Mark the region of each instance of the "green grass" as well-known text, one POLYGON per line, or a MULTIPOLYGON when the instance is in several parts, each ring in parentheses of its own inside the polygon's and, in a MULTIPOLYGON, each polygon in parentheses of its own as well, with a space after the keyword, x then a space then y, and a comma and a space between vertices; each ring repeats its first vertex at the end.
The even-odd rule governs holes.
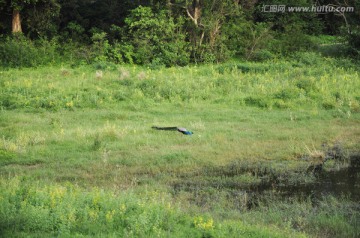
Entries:
POLYGON ((300 238, 302 234, 288 230, 283 231, 275 227, 267 226, 250 225, 242 222, 219 222, 215 220, 208 214, 197 215, 193 213, 186 214, 179 205, 173 203, 167 194, 163 192, 154 192, 145 190, 138 192, 130 190, 111 192, 96 188, 84 190, 70 183, 63 185, 44 185, 34 182, 30 184, 17 178, 9 180, 1 180, 1 214, 2 218, 0 227, 6 237, 39 236, 54 236, 67 237, 72 236, 91 237, 95 236, 118 237, 165 237, 175 235, 179 237, 236 237, 240 234, 253 237, 285 237, 291 234, 300 238))
MULTIPOLYGON (((17 237, 40 236, 123 236, 146 237, 150 236, 237 237, 241 234, 246 237, 283 237, 310 236, 333 237, 356 236, 359 217, 358 208, 349 213, 355 205, 346 198, 329 198, 316 208, 306 200, 299 201, 267 199, 254 209, 248 210, 249 196, 240 189, 256 186, 266 181, 281 183, 305 183, 316 179, 307 171, 310 166, 321 162, 327 149, 340 144, 344 155, 360 150, 360 82, 358 69, 349 61, 323 58, 316 54, 304 53, 292 60, 261 63, 231 62, 219 65, 196 66, 153 70, 136 66, 102 69, 102 75, 90 66, 75 68, 65 66, 30 69, 16 69, 0 70, 0 171, 1 183, 0 235, 17 237), (195 132, 193 136, 185 136, 177 132, 152 130, 152 126, 182 126, 195 132), (336 205, 339 209, 333 210, 330 205, 336 205), (99 195, 99 204, 93 204, 99 195), (121 210, 123 205, 130 209, 121 210)), ((334 164, 344 162, 333 160, 334 164)))

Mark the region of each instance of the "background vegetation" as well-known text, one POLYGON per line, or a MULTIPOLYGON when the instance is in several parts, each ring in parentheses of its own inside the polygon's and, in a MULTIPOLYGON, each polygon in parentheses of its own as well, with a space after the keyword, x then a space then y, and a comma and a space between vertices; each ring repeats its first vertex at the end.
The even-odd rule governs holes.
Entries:
POLYGON ((309 0, 297 1, 287 0, 275 1, 193 0, 119 1, 115 0, 99 1, 74 0, 70 1, 53 0, 49 1, 33 0, 0 0, 0 65, 8 67, 25 67, 70 61, 75 64, 101 62, 146 64, 154 67, 175 65, 184 66, 190 63, 213 62, 221 62, 234 58, 260 61, 290 55, 297 51, 314 50, 320 46, 315 36, 328 35, 336 36, 334 40, 324 44, 335 43, 344 48, 341 54, 336 50, 337 55, 348 55, 354 58, 359 57, 359 1, 315 1, 309 0), (329 12, 325 14, 313 12, 273 12, 263 11, 271 5, 284 5, 288 7, 330 6, 353 7, 354 12, 329 12))

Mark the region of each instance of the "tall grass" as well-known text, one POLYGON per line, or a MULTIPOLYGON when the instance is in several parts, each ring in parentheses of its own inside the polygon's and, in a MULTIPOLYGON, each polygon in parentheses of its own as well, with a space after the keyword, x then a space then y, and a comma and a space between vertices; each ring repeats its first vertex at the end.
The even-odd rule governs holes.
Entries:
POLYGON ((347 115, 360 110, 358 93, 359 83, 359 76, 355 66, 349 68, 335 67, 340 63, 332 59, 322 58, 315 54, 302 56, 291 62, 247 63, 230 63, 217 66, 209 66, 174 68, 155 70, 132 66, 100 71, 89 68, 46 68, 40 69, 35 73, 30 69, 24 69, 19 73, 14 70, 2 71, 1 90, 1 107, 5 109, 26 108, 57 110, 61 109, 88 108, 99 108, 123 102, 130 103, 148 103, 153 104, 166 102, 183 104, 184 103, 224 103, 239 106, 251 106, 268 109, 277 108, 283 109, 294 108, 322 108, 330 110, 334 109, 347 115))
POLYGON ((178 205, 172 203, 168 195, 158 191, 145 191, 138 193, 129 191, 125 193, 121 191, 111 192, 96 188, 89 190, 82 189, 70 183, 63 185, 42 185, 35 181, 31 182, 18 178, 7 180, 1 179, 0 204, 0 235, 8 237, 30 236, 35 237, 53 236, 64 237, 74 236, 91 237, 95 236, 118 237, 166 237, 174 235, 178 237, 237 237, 240 233, 246 236, 259 237, 284 237, 290 234, 295 237, 301 237, 301 233, 287 231, 285 232, 270 226, 260 227, 248 225, 240 221, 229 223, 215 221, 210 215, 193 213, 189 214, 184 213, 178 205))

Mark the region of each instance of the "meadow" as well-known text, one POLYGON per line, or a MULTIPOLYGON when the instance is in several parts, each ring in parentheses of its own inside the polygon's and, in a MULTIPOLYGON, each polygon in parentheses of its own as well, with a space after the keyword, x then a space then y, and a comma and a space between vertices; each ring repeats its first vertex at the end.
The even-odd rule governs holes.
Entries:
POLYGON ((336 171, 348 166, 351 156, 360 154, 360 86, 359 67, 348 59, 325 58, 316 53, 299 53, 288 60, 273 60, 259 63, 238 61, 209 65, 165 68, 110 64, 45 66, 36 68, 0 69, 0 236, 13 237, 211 237, 354 237, 360 236, 360 202, 346 194, 339 196, 325 196, 315 201, 309 196, 297 197, 284 197, 277 191, 278 186, 312 183, 316 178, 316 167, 328 171, 336 171), (152 130, 153 126, 182 126, 194 132, 193 136, 186 136, 177 132, 152 130), (262 195, 251 192, 267 183, 271 188, 262 195))

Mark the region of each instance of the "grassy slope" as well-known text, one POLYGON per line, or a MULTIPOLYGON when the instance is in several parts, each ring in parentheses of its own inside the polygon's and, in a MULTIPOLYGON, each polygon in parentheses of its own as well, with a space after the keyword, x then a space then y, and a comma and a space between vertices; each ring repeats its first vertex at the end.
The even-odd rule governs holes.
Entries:
MULTIPOLYGON (((208 182, 221 184, 230 182, 222 174, 234 163, 241 167, 263 167, 273 170, 275 174, 281 174, 285 171, 305 171, 309 165, 317 163, 323 153, 321 145, 339 143, 347 151, 358 151, 360 142, 359 109, 360 82, 358 73, 354 68, 337 66, 338 62, 312 55, 306 55, 295 61, 257 64, 241 63, 230 63, 218 66, 209 66, 152 70, 132 66, 119 69, 103 69, 103 77, 88 67, 72 69, 54 67, 1 71, 1 94, 0 131, 2 136, 0 143, 0 169, 3 191, 0 195, 9 204, 1 206, 1 218, 9 217, 0 226, 9 233, 12 222, 22 220, 26 228, 14 227, 18 235, 35 232, 54 234, 61 231, 76 234, 121 234, 138 236, 180 234, 227 236, 235 236, 240 232, 257 237, 302 235, 303 230, 315 236, 327 231, 329 236, 357 233, 352 224, 340 211, 331 217, 319 217, 306 202, 296 205, 303 209, 303 215, 294 212, 291 222, 283 223, 289 214, 280 212, 285 208, 270 207, 268 216, 259 211, 244 212, 243 222, 240 214, 232 212, 234 207, 228 204, 226 197, 218 196, 218 205, 211 202, 193 207, 194 194, 184 191, 170 196, 173 184, 189 181, 201 184, 208 182), (19 206, 22 213, 35 212, 41 207, 45 208, 37 220, 42 223, 56 206, 55 220, 46 229, 29 223, 33 217, 12 217, 11 206, 19 206), (193 136, 184 136, 176 132, 156 131, 151 129, 151 125, 168 126, 183 126, 196 132, 193 136), (89 205, 96 195, 95 186, 104 189, 103 203, 116 197, 109 207, 89 205), (40 198, 49 198, 39 205, 37 200, 28 202, 29 206, 21 207, 21 202, 33 189, 40 198), (132 223, 121 218, 121 204, 118 199, 138 212, 125 213, 132 223), (59 197, 59 207, 50 201, 54 194, 51 189, 68 191, 59 197), (86 206, 104 215, 92 221, 86 206), (111 210, 116 210, 118 222, 109 224, 111 210), (144 223, 133 227, 139 214, 144 214, 144 223), (157 197, 143 191, 160 191, 165 195, 157 197), (76 195, 69 187, 68 182, 87 189, 76 187, 76 195), (166 223, 168 212, 173 213, 173 221, 166 223), (111 195, 107 190, 128 191, 111 195), (177 205, 169 209, 160 201, 177 205), (72 212, 75 218, 71 216, 71 207, 85 207, 72 212), (329 230, 327 223, 341 224, 329 230), (208 215, 200 221, 198 216, 205 211, 208 215), (215 226, 211 222, 210 215, 215 217, 215 226), (152 219, 161 210, 158 220, 152 219), (148 208, 141 207, 142 202, 147 204, 148 208), (152 224, 154 229, 147 227, 146 223, 152 224), (90 228, 101 224, 99 229, 90 228), (219 169, 215 176, 213 170, 219 169)), ((255 184, 261 181, 260 177, 251 173, 244 173, 230 181, 239 184, 255 184)), ((323 212, 328 212, 328 207, 324 205, 323 212)))

